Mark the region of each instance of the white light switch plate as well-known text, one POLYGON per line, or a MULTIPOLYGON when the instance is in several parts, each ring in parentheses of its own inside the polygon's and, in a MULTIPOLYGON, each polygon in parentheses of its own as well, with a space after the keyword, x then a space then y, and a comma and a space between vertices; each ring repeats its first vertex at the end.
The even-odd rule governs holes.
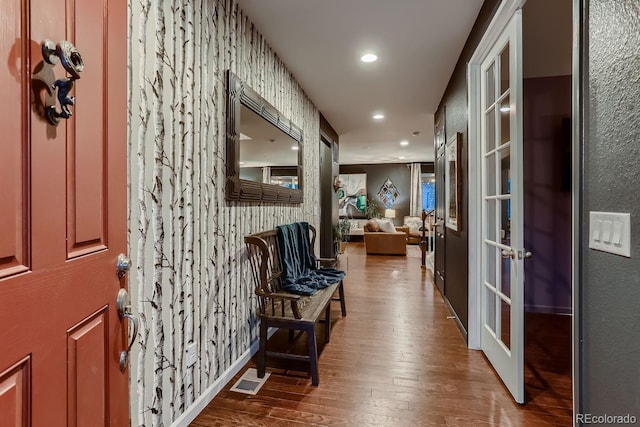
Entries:
POLYGON ((192 342, 186 345, 186 358, 185 362, 187 367, 191 367, 192 366, 196 363, 197 359, 197 344, 196 342, 192 342))
POLYGON ((589 248, 624 256, 630 258, 630 213, 595 212, 590 212, 589 231, 589 248))

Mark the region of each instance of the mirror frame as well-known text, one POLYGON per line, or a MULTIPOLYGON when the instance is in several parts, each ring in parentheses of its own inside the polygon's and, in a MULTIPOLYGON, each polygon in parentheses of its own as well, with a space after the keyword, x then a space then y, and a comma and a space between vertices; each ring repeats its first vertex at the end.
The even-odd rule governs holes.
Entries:
POLYGON ((260 201, 297 204, 303 202, 303 170, 302 166, 303 134, 301 129, 294 124, 280 112, 228 69, 227 74, 227 108, 226 131, 226 200, 260 201), (245 106, 298 142, 299 146, 297 171, 298 175, 298 189, 292 189, 272 184, 262 183, 241 179, 239 162, 240 156, 240 123, 241 105, 245 106))

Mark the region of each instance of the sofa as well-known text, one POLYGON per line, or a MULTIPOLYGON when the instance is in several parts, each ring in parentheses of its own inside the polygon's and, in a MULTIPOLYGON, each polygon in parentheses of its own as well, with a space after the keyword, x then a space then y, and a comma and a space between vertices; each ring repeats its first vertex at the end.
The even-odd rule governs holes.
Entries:
POLYGON ((365 219, 357 219, 349 218, 349 221, 351 225, 350 233, 350 237, 355 237, 357 238, 353 240, 358 240, 358 237, 362 238, 364 231, 364 224, 369 220, 365 219))
POLYGON ((367 255, 399 255, 406 256, 406 249, 408 230, 406 227, 394 227, 390 221, 386 220, 372 219, 367 222, 364 226, 364 242, 367 255))

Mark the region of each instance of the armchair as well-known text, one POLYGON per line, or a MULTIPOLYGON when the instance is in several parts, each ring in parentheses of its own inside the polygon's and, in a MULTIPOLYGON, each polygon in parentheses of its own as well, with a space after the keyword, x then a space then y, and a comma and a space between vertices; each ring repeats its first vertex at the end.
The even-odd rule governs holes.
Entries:
MULTIPOLYGON (((419 216, 405 216, 403 219, 403 226, 408 228, 408 244, 419 244, 422 234, 422 218, 419 216)), ((431 238, 434 227, 433 226, 433 216, 428 216, 425 221, 426 227, 425 234, 427 238, 431 238)))

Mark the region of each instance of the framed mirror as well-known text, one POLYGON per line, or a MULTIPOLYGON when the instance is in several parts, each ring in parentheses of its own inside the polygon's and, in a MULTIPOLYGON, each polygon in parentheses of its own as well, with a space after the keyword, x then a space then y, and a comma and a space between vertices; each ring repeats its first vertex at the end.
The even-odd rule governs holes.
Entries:
POLYGON ((226 199, 231 200, 247 200, 292 203, 301 203, 303 198, 302 185, 302 145, 303 137, 302 130, 285 117, 274 107, 230 71, 227 71, 228 106, 227 110, 226 153, 227 166, 226 199))

